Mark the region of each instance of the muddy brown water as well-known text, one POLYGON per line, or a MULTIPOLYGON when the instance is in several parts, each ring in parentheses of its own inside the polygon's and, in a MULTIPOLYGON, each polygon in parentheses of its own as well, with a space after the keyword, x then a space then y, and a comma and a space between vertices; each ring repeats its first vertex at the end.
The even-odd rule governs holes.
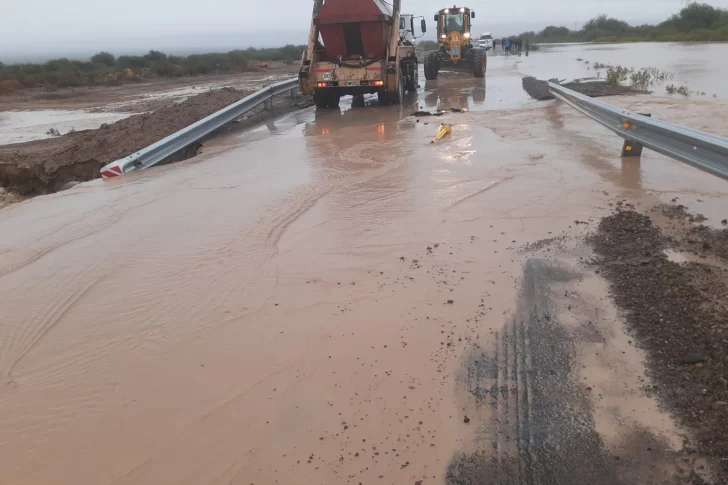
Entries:
POLYGON ((658 95, 666 95, 665 86, 669 84, 687 87, 693 97, 728 99, 728 85, 724 82, 728 75, 728 64, 719 60, 728 56, 728 44, 695 42, 684 43, 672 42, 646 42, 642 43, 612 44, 546 44, 541 46, 541 50, 533 52, 527 57, 519 58, 518 65, 521 72, 544 79, 554 78, 570 80, 576 78, 599 76, 603 79, 606 75, 606 68, 594 69, 594 63, 638 69, 652 67, 669 73, 672 77, 649 87, 658 95))
MULTIPOLYGON (((640 161, 619 159, 620 140, 564 105, 531 101, 522 90, 516 63, 490 63, 487 84, 462 76, 444 75, 400 107, 371 106, 337 111, 305 110, 211 142, 197 158, 107 182, 93 181, 56 194, 38 197, 0 210, 0 479, 5 484, 240 484, 447 483, 660 483, 672 477, 687 434, 643 390, 643 355, 630 343, 601 279, 579 264, 590 253, 578 241, 608 210, 615 196, 646 203, 675 197, 702 201, 701 212, 710 218, 725 208, 726 182, 649 152, 640 161), (438 108, 468 108, 468 112, 412 119, 408 112, 438 108), (454 124, 452 136, 430 144, 440 121, 454 124), (532 243, 564 234, 568 237, 559 251, 532 243)), ((725 107, 639 97, 615 102, 652 105, 663 117, 697 122, 725 107)))

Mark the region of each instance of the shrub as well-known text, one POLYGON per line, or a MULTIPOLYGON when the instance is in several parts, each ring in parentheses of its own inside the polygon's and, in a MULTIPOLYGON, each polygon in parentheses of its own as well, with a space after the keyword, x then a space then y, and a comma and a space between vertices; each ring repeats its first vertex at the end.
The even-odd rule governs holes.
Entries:
POLYGON ((627 67, 617 66, 615 67, 610 67, 607 69, 606 78, 607 83, 614 85, 626 81, 628 74, 629 76, 630 71, 627 67))
POLYGON ((102 51, 98 53, 91 57, 91 63, 98 64, 108 66, 113 66, 116 61, 115 56, 110 53, 102 51))

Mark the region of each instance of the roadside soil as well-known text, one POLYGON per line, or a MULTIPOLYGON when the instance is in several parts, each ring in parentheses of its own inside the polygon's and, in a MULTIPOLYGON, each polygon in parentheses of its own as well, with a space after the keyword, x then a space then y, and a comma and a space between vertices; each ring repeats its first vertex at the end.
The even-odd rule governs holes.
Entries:
MULTIPOLYGON (((562 86, 588 96, 595 97, 621 95, 626 95, 645 94, 649 91, 640 90, 629 86, 618 85, 611 85, 604 81, 589 81, 587 82, 571 82, 561 84, 562 86)), ((532 98, 540 101, 554 99, 548 87, 547 81, 537 79, 533 77, 524 77, 522 80, 522 87, 532 98)))
MULTIPOLYGON (((106 164, 135 152, 237 101, 251 92, 225 88, 215 91, 211 91, 192 97, 181 103, 166 101, 166 106, 153 112, 136 115, 98 129, 81 131, 54 138, 0 147, 0 186, 20 196, 30 196, 57 191, 70 182, 81 182, 99 178, 99 169, 106 164)), ((295 109, 306 104, 302 98, 281 97, 276 103, 276 111, 295 109)), ((194 156, 201 145, 198 144, 170 158, 171 162, 194 156)))
POLYGON ((146 79, 114 86, 91 86, 64 88, 51 88, 47 87, 26 89, 0 97, 0 111, 20 110, 85 109, 97 112, 133 112, 152 111, 167 105, 171 99, 186 98, 207 90, 229 87, 241 90, 246 90, 265 83, 293 76, 297 71, 297 66, 283 63, 274 63, 270 68, 240 73, 233 73, 214 75, 186 76, 178 78, 168 78, 146 79))
MULTIPOLYGON (((697 223, 701 218, 691 215, 682 205, 658 206, 647 216, 618 203, 618 211, 602 219, 596 232, 591 238, 598 256, 594 263, 611 284, 612 297, 624 314, 628 327, 648 357, 648 375, 654 383, 645 390, 657 396, 694 435, 696 452, 717 462, 715 483, 728 483, 728 385, 728 230, 713 228, 697 223)), ((704 483, 696 477, 692 483, 704 483)))

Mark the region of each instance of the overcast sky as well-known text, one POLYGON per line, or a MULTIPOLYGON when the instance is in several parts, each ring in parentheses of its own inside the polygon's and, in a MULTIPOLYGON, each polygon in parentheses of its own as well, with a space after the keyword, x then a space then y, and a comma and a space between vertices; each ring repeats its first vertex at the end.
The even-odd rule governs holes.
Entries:
MULTIPOLYGON (((266 2, 253 2, 248 0, 128 0, 111 2, 100 0, 2 0, 0 19, 0 61, 13 61, 57 56, 84 57, 100 50, 108 50, 117 54, 145 52, 151 48, 182 53, 222 50, 253 46, 269 46, 306 42, 312 6, 312 0, 270 0, 266 2)), ((570 28, 579 27, 590 18, 602 13, 625 20, 633 24, 662 21, 685 5, 683 0, 520 0, 496 1, 471 0, 466 5, 476 11, 475 32, 490 31, 497 35, 505 35, 527 30, 538 30, 549 24, 564 25, 570 28)), ((432 34, 432 16, 435 11, 448 5, 444 0, 402 0, 403 11, 426 17, 432 34)), ((728 0, 707 0, 714 6, 728 8, 728 0)))

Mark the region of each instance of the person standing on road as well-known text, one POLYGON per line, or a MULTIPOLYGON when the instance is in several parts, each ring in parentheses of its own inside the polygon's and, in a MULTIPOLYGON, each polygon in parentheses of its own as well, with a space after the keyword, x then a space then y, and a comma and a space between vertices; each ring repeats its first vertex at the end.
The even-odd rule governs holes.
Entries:
POLYGON ((505 40, 503 43, 503 48, 505 52, 506 57, 507 56, 509 55, 510 47, 511 45, 510 40, 506 39, 505 40))

